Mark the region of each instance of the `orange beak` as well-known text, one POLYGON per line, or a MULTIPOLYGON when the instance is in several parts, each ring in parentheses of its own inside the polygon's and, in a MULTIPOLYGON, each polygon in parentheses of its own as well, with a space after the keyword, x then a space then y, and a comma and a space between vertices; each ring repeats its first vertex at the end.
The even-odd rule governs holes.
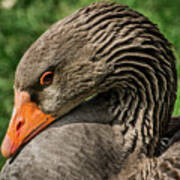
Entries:
POLYGON ((51 115, 43 113, 36 103, 35 103, 30 100, 30 96, 27 92, 15 90, 15 105, 13 111, 12 117, 5 137, 2 144, 1 149, 2 155, 7 158, 11 157, 21 146, 25 144, 35 136, 41 131, 48 125, 55 120, 51 115))

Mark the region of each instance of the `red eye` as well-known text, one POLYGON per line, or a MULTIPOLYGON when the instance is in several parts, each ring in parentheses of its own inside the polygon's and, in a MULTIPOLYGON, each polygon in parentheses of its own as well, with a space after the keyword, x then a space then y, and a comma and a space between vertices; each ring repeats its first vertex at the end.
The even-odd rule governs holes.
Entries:
POLYGON ((41 76, 40 80, 40 84, 42 85, 45 85, 46 86, 51 84, 53 79, 53 72, 52 72, 48 71, 50 72, 46 72, 41 76))

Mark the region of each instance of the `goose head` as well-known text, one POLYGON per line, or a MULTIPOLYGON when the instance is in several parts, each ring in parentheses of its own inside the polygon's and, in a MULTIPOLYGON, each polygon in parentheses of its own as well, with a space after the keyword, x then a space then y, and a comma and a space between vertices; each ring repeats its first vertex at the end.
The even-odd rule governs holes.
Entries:
MULTIPOLYGON (((106 122, 99 123, 105 123, 112 127, 116 134, 122 137, 123 141, 123 146, 126 152, 143 151, 148 154, 154 153, 156 145, 163 134, 171 116, 175 99, 176 85, 176 75, 174 58, 168 42, 155 26, 147 18, 125 6, 105 3, 95 3, 56 23, 48 30, 30 47, 22 58, 16 70, 14 89, 15 99, 15 103, 11 121, 1 148, 4 157, 10 157, 15 153, 24 145, 54 121, 61 121, 62 116, 68 113, 74 108, 91 99, 102 94, 108 96, 109 105, 106 109, 110 116, 106 122)), ((89 123, 88 119, 84 122, 89 123)))

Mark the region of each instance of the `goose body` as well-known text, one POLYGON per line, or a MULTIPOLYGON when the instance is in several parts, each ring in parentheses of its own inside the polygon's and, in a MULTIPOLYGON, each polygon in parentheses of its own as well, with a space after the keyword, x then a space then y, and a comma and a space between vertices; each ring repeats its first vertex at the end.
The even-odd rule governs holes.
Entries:
MULTIPOLYGON (((72 180, 77 179, 102 180, 107 179, 118 180, 125 179, 129 180, 133 179, 138 180, 150 180, 154 179, 163 180, 177 180, 180 176, 179 164, 180 160, 180 146, 178 141, 175 141, 171 147, 166 149, 164 153, 159 157, 149 158, 142 156, 139 158, 131 159, 131 158, 124 160, 125 153, 121 151, 122 143, 120 139, 116 139, 113 131, 107 124, 95 123, 79 123, 88 119, 88 120, 100 122, 109 121, 109 116, 105 110, 106 105, 102 104, 105 100, 101 99, 97 99, 96 101, 85 103, 62 118, 61 121, 57 121, 31 141, 30 143, 26 145, 20 154, 14 160, 13 158, 8 160, 2 170, 0 176, 1 180, 29 180, 33 179, 38 180, 61 179, 72 180), (70 124, 67 124, 69 121, 74 123, 70 124)), ((179 119, 176 118, 177 123, 179 119)))
MULTIPOLYGON (((66 180, 81 179, 99 180, 106 179, 118 180, 125 179, 147 179, 145 180, 152 179, 179 179, 180 175, 179 173, 180 151, 180 147, 179 142, 176 142, 159 157, 149 158, 143 156, 141 158, 136 158, 136 163, 133 163, 134 159, 125 161, 125 153, 121 151, 122 143, 120 139, 116 140, 114 136, 114 132, 112 130, 107 124, 95 123, 79 123, 82 121, 89 120, 93 122, 95 118, 97 122, 108 122, 110 118, 109 114, 105 110, 108 105, 104 103, 104 98, 98 98, 90 102, 85 103, 65 116, 59 121, 56 122, 29 143, 15 159, 9 159, 6 163, 0 175, 1 180, 13 179, 14 180, 26 180, 35 179, 39 180, 60 179, 68 179, 66 180), (68 124, 65 122, 72 122, 72 124, 68 124), (70 158, 72 162, 68 162, 70 158), (123 169, 120 172, 119 169, 123 169), (122 161, 124 165, 122 166, 122 161)), ((176 118, 177 123, 179 119, 176 118)))
POLYGON ((33 44, 21 59, 16 72, 15 83, 15 105, 11 122, 1 148, 4 156, 11 159, 6 162, 0 176, 1 180, 15 179, 22 180, 40 179, 76 180, 93 179, 99 180, 140 179, 144 180, 159 179, 180 179, 180 155, 179 130, 180 124, 179 118, 172 117, 173 106, 176 98, 177 82, 175 60, 170 44, 154 24, 150 22, 147 18, 125 6, 108 3, 95 3, 56 23, 33 44))

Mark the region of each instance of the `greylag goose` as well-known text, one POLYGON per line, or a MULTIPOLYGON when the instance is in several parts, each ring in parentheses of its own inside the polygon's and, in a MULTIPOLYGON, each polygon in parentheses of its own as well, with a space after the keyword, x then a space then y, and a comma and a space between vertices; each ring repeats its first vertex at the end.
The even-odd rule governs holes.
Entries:
POLYGON ((171 49, 171 45, 159 31, 157 27, 141 14, 125 6, 102 2, 93 4, 56 23, 48 30, 30 47, 22 58, 17 68, 15 79, 15 104, 8 130, 1 147, 2 154, 9 159, 4 166, 0 176, 0 180, 55 180, 119 180, 125 179, 150 180, 161 179, 165 180, 180 179, 180 162, 179 123, 178 118, 172 118, 172 113, 176 97, 177 81, 175 63, 175 59, 171 49))

